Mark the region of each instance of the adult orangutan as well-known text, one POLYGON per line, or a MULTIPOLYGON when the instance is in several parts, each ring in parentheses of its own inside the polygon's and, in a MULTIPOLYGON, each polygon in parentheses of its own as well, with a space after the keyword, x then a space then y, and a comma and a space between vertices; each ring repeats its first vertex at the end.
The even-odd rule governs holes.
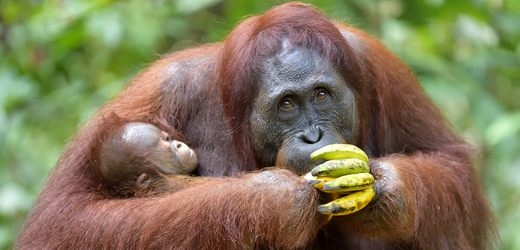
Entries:
POLYGON ((224 42, 185 50, 167 55, 133 79, 127 88, 97 112, 68 145, 37 199, 20 234, 16 248, 62 249, 132 249, 136 248, 221 249, 274 248, 279 249, 488 249, 494 232, 491 213, 471 159, 471 147, 452 131, 446 120, 426 95, 408 67, 379 42, 358 29, 331 21, 311 6, 299 3, 289 3, 274 8, 262 15, 249 18, 236 27, 224 42), (146 122, 180 138, 194 149, 199 159, 198 177, 171 176, 169 182, 183 187, 177 191, 153 197, 119 198, 110 196, 101 183, 99 160, 100 145, 111 133, 111 113, 131 122, 146 122), (317 206, 334 198, 314 189, 300 176, 312 170, 318 163, 311 161, 309 155, 318 148, 334 143, 353 144, 364 150, 370 158, 370 172, 374 177, 375 196, 368 206, 354 214, 328 217, 317 212, 317 206), (269 166, 279 167, 255 172, 269 166))

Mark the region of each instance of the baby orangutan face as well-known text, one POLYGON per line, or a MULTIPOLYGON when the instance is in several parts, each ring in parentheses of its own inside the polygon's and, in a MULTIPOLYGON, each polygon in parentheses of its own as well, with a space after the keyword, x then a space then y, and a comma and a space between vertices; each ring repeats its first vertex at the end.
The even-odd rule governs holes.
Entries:
POLYGON ((192 172, 196 167, 198 163, 197 158, 195 152, 184 143, 176 140, 169 140, 169 137, 167 133, 161 130, 162 137, 159 139, 159 143, 164 147, 165 147, 168 152, 172 153, 172 157, 173 157, 175 162, 176 160, 179 166, 172 168, 168 169, 174 172, 179 172, 175 174, 186 174, 192 172))
POLYGON ((125 147, 133 148, 134 156, 140 157, 144 161, 141 163, 151 163, 156 166, 159 170, 165 174, 185 174, 189 173, 195 169, 197 165, 197 158, 193 150, 184 143, 176 140, 171 140, 167 133, 150 124, 142 123, 130 123, 124 126, 124 131, 122 135, 122 146, 125 147))
POLYGON ((166 175, 173 175, 188 174, 196 169, 198 162, 195 152, 184 143, 176 140, 172 140, 167 133, 150 124, 144 123, 128 123, 107 139, 102 147, 101 154, 101 168, 105 184, 117 188, 122 186, 126 183, 136 183, 140 187, 147 187, 150 179, 162 178, 166 175))

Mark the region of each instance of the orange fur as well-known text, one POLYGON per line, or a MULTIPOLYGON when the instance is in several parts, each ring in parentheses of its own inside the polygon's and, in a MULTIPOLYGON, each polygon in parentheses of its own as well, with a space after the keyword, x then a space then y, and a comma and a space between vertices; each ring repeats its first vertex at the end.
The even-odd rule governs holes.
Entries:
POLYGON ((238 25, 224 42, 185 50, 165 56, 134 78, 126 89, 103 107, 79 131, 67 146, 37 199, 21 232, 15 249, 134 249, 138 248, 215 249, 274 248, 281 249, 487 249, 492 246, 495 233, 491 212, 471 160, 472 148, 453 132, 447 121, 433 104, 407 66, 378 41, 360 30, 341 24, 333 24, 320 12, 310 6, 298 3, 289 3, 275 8, 260 16, 251 18, 238 25), (356 145, 364 149, 372 160, 370 164, 375 180, 376 198, 365 209, 351 215, 333 218, 330 222, 315 212, 321 196, 299 177, 287 171, 241 173, 262 168, 251 150, 249 116, 260 62, 264 56, 275 51, 282 37, 286 37, 297 44, 315 48, 338 67, 355 96, 360 130, 356 145), (107 195, 100 183, 98 151, 102 141, 117 123, 108 118, 112 113, 130 122, 148 122, 180 138, 196 151, 200 164, 196 174, 204 177, 173 177, 168 180, 169 192, 148 197, 116 199, 107 195))

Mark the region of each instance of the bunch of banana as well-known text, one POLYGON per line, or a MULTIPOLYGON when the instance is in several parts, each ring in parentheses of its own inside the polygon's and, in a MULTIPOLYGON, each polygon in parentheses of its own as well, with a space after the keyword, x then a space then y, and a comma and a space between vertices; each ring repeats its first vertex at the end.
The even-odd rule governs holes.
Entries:
POLYGON ((310 185, 324 192, 340 194, 345 194, 347 195, 326 204, 318 206, 318 212, 325 214, 337 216, 338 215, 344 215, 356 212, 363 208, 371 201, 375 194, 373 187, 374 177, 369 173, 370 171, 368 164, 368 156, 360 149, 354 145, 346 144, 331 144, 316 151, 311 154, 311 159, 315 161, 323 159, 328 161, 316 167, 309 173, 304 176, 310 185))

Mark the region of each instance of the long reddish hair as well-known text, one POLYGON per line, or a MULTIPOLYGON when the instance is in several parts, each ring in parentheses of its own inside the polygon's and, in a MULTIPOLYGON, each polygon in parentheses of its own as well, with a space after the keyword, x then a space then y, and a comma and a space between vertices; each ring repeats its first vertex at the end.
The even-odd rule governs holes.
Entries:
MULTIPOLYGON (((232 129, 234 140, 243 166, 251 170, 259 167, 251 148, 251 134, 249 121, 252 105, 257 89, 257 82, 264 59, 275 55, 282 50, 282 44, 285 39, 293 46, 314 49, 339 70, 354 94, 358 111, 361 131, 367 131, 365 105, 363 101, 364 91, 362 75, 355 55, 339 30, 324 14, 310 5, 299 3, 288 3, 272 9, 260 16, 251 17, 236 27, 226 40, 221 51, 218 64, 220 95, 223 103, 224 112, 232 129)), ((357 139, 356 145, 364 145, 366 140, 366 133, 360 133, 357 139)))

